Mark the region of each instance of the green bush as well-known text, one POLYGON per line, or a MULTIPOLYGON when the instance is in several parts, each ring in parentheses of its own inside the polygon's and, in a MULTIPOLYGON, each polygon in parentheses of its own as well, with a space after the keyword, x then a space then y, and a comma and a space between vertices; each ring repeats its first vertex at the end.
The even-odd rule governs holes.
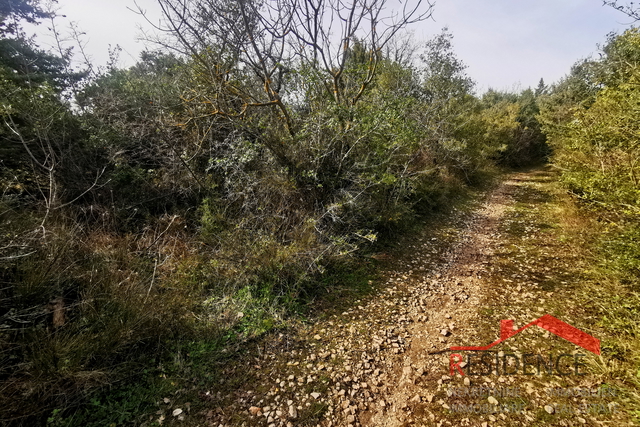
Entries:
POLYGON ((554 162, 562 169, 564 181, 571 190, 587 201, 598 203, 605 207, 636 214, 640 208, 640 188, 638 178, 638 160, 640 156, 640 147, 637 142, 640 137, 640 123, 639 116, 640 90, 638 84, 640 80, 640 32, 634 28, 619 36, 612 36, 603 50, 606 55, 598 62, 592 62, 589 66, 591 73, 582 73, 586 66, 575 67, 572 77, 566 81, 576 83, 559 85, 546 103, 542 113, 545 128, 552 136, 551 142, 555 151, 554 162), (567 94, 574 93, 577 86, 594 86, 598 84, 598 91, 583 91, 581 96, 569 98, 570 115, 558 113, 563 110, 559 100, 567 98, 567 94))

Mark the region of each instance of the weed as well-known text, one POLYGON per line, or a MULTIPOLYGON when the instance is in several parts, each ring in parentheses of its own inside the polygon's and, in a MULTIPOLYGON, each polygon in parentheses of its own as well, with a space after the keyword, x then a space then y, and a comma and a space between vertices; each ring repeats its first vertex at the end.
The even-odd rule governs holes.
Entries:
MULTIPOLYGON (((580 204, 564 192, 555 181, 555 172, 549 171, 539 174, 547 177, 522 185, 516 196, 516 205, 504 221, 503 230, 508 241, 501 249, 493 279, 518 286, 517 300, 527 301, 528 292, 536 296, 536 305, 546 313, 550 313, 570 323, 577 322, 583 329, 601 340, 601 355, 587 358, 589 383, 610 385, 620 391, 622 397, 617 402, 622 406, 627 417, 637 413, 640 402, 636 391, 640 385, 640 379, 637 374, 640 366, 640 299, 637 293, 638 279, 633 269, 636 249, 634 243, 635 229, 626 222, 611 223, 611 213, 580 204)), ((536 416, 540 424, 550 424, 566 416, 559 413, 551 415, 541 409, 536 416)), ((506 308, 496 302, 495 312, 503 312, 506 308)), ((512 314, 516 302, 507 303, 512 314)), ((514 315, 504 313, 501 318, 514 315)), ((490 314, 482 309, 481 314, 490 314)))

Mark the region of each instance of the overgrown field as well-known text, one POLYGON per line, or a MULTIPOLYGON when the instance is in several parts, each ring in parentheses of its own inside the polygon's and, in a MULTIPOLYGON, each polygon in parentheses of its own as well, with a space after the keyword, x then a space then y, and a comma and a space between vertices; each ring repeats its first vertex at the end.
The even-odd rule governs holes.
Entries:
POLYGON ((43 51, 22 30, 21 22, 55 18, 35 1, 19 1, 0 16, 0 397, 0 422, 13 425, 82 423, 109 419, 116 423, 132 422, 149 394, 168 385, 156 379, 165 374, 166 360, 217 348, 221 352, 239 340, 248 340, 303 316, 321 294, 348 292, 366 285, 372 270, 368 256, 408 230, 411 224, 447 207, 469 188, 489 181, 501 167, 544 161, 548 151, 536 117, 540 92, 474 94, 473 83, 453 51, 452 35, 445 31, 431 41, 418 43, 402 32, 411 24, 427 19, 433 6, 405 10, 390 24, 381 25, 393 13, 384 2, 322 3, 323 12, 305 16, 291 3, 189 1, 184 9, 177 0, 164 0, 164 38, 127 70, 116 67, 117 49, 108 68, 76 67, 61 36, 58 52, 43 51), (315 30, 340 21, 340 41, 315 30))
MULTIPOLYGON (((453 35, 446 31, 427 42, 416 42, 404 30, 430 16, 433 5, 425 3, 397 14, 383 1, 319 3, 302 13, 293 2, 163 0, 162 38, 129 69, 117 68, 117 49, 108 67, 73 66, 72 52, 57 32, 58 51, 44 51, 23 31, 22 22, 56 18, 36 1, 15 0, 0 16, 0 422, 11 425, 62 425, 90 420, 82 414, 119 423, 130 422, 148 397, 141 383, 164 390, 167 358, 176 357, 171 366, 182 366, 181 354, 217 351, 223 359, 226 348, 303 317, 321 294, 351 293, 366 287, 373 270, 369 255, 390 244, 416 222, 444 210, 470 189, 487 183, 504 167, 518 167, 546 161, 550 154, 548 135, 566 187, 588 203, 602 205, 598 214, 609 227, 601 250, 619 285, 632 290, 638 273, 637 105, 636 100, 640 46, 637 30, 609 38, 601 60, 580 62, 561 83, 511 94, 490 90, 480 97, 453 49, 453 35), (338 39, 323 31, 334 21, 338 39)), ((621 320, 611 321, 622 329, 636 330, 621 320)))

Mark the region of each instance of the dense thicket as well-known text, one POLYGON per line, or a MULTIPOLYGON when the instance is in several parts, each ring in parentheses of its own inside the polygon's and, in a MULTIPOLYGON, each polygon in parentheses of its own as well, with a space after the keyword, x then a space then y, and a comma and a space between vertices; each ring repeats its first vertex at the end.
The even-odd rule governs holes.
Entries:
POLYGON ((640 191, 638 169, 640 158, 640 31, 636 28, 631 28, 620 35, 610 34, 598 60, 583 60, 574 65, 569 75, 553 87, 548 95, 541 100, 540 120, 555 152, 554 163, 562 170, 562 177, 569 190, 589 204, 602 211, 606 212, 617 234, 610 235, 607 244, 608 259, 629 283, 636 283, 640 275, 640 253, 637 245, 640 228, 638 221, 640 210, 640 191))
POLYGON ((58 421, 104 386, 152 369, 172 342, 224 332, 242 323, 246 335, 268 329, 286 308, 312 298, 327 271, 363 255, 382 236, 388 238, 414 220, 442 206, 465 186, 481 182, 500 164, 519 166, 543 160, 548 152, 537 120, 538 100, 545 88, 513 95, 491 91, 479 98, 473 94, 473 83, 452 50, 452 35, 445 31, 409 57, 398 31, 429 14, 406 9, 394 26, 386 26, 384 3, 354 2, 349 25, 338 29, 342 39, 337 46, 326 28, 343 11, 308 0, 306 13, 280 1, 277 8, 263 3, 160 0, 165 12, 166 49, 144 53, 136 65, 127 69, 110 68, 93 77, 71 70, 68 56, 42 52, 15 24, 19 18, 35 19, 47 16, 31 1, 2 12, 0 51, 0 281, 0 419, 18 424, 42 423, 54 410, 58 421))
POLYGON ((599 61, 590 60, 582 61, 575 65, 569 75, 554 87, 550 95, 544 100, 541 118, 546 133, 551 137, 557 152, 555 159, 558 165, 562 167, 564 179, 573 191, 588 200, 606 204, 611 207, 625 206, 633 211, 637 209, 640 200, 637 177, 638 147, 638 122, 637 118, 638 84, 638 66, 640 59, 640 33, 634 28, 621 35, 611 35, 603 50, 603 56, 599 61))

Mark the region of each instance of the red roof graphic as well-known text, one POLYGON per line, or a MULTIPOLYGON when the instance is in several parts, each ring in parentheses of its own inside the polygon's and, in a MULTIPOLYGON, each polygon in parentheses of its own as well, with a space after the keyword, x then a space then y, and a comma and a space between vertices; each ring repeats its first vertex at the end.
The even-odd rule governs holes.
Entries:
POLYGON ((546 313, 545 315, 516 330, 513 330, 513 320, 501 320, 501 325, 500 338, 487 346, 479 347, 451 347, 450 350, 455 351, 478 351, 487 350, 498 344, 519 333, 530 326, 536 325, 556 335, 597 355, 600 355, 600 341, 596 338, 546 313))

